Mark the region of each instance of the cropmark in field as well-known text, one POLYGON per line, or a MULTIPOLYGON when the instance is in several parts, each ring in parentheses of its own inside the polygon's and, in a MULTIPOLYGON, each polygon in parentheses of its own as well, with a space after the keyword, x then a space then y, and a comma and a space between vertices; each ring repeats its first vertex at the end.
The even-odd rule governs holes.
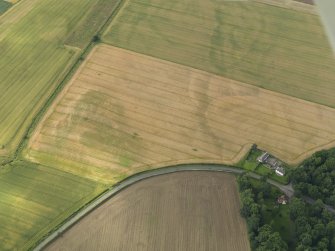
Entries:
POLYGON ((127 0, 104 37, 104 41, 113 45, 174 62, 210 72, 249 84, 329 106, 335 107, 335 60, 326 36, 318 16, 304 12, 270 5, 274 2, 290 2, 274 0, 269 5, 253 1, 236 1, 172 0, 127 0))
POLYGON ((269 91, 194 69, 111 46, 102 45, 94 49, 80 70, 49 111, 31 139, 27 153, 28 159, 48 165, 57 165, 67 171, 95 179, 109 182, 119 180, 130 174, 149 168, 179 163, 202 162, 210 162, 234 164, 244 156, 254 142, 288 163, 297 163, 317 149, 334 144, 335 110, 330 108, 269 91))
MULTIPOLYGON (((70 1, 64 0, 22 0, 9 11, 0 17, 0 134, 0 156, 11 155, 17 147, 31 124, 36 113, 42 108, 49 96, 53 94, 69 67, 74 64, 81 50, 70 46, 77 45, 76 39, 81 39, 80 44, 87 44, 92 37, 86 36, 95 32, 96 24, 89 29, 81 29, 87 18, 100 24, 103 20, 99 17, 107 18, 104 12, 96 13, 95 18, 91 18, 90 13, 96 11, 96 4, 106 0, 74 0, 70 1), (71 34, 69 41, 65 47, 65 42, 71 34)), ((119 1, 109 0, 109 6, 103 11, 108 11, 114 8, 119 1)))

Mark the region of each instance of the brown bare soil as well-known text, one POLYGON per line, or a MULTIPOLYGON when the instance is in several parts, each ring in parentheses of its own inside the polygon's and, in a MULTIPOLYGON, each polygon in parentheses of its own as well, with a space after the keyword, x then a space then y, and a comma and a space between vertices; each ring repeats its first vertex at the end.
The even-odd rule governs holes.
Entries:
POLYGON ((51 109, 36 131, 30 142, 28 156, 31 160, 51 166, 57 165, 67 171, 95 179, 110 182, 119 180, 130 174, 151 168, 179 163, 209 162, 234 164, 245 154, 253 143, 277 156, 288 163, 297 163, 316 150, 334 145, 335 135, 335 110, 330 108, 262 89, 198 70, 114 47, 104 45, 96 48, 51 109))
POLYGON ((53 251, 60 250, 64 251, 69 250, 73 251, 104 250, 118 251, 122 250, 169 251, 195 251, 200 250, 217 251, 245 251, 250 249, 245 221, 239 216, 240 204, 237 186, 234 176, 222 173, 212 172, 183 172, 164 175, 148 179, 135 184, 121 192, 88 215, 66 232, 44 250, 53 251))

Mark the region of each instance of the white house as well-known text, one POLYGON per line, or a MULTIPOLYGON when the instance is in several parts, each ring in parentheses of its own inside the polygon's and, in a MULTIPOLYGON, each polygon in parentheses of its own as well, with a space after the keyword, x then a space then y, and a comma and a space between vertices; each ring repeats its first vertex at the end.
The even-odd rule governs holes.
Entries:
POLYGON ((282 167, 277 167, 275 171, 275 173, 279 176, 284 176, 285 174, 285 169, 282 167))

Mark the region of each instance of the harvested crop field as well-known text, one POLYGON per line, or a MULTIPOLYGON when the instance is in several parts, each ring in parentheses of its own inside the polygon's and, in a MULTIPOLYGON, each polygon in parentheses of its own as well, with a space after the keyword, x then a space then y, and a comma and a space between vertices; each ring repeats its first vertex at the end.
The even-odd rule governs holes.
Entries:
MULTIPOLYGON (((175 0, 132 0, 126 2, 116 17, 103 39, 113 45, 210 72, 249 84, 329 106, 335 107, 335 60, 326 36, 318 16, 300 11, 296 11, 254 1, 217 1, 187 0, 183 1, 175 0)), ((296 2, 289 2, 293 4, 314 7, 296 2)))
MULTIPOLYGON (((65 0, 26 0, 18 2, 15 7, 0 17, 0 118, 0 155, 10 155, 16 148, 31 124, 34 117, 45 103, 47 99, 54 91, 70 66, 74 64, 80 50, 64 46, 65 41, 71 32, 75 31, 80 22, 92 9, 99 0, 86 1, 80 0, 69 1, 65 0)), ((111 4, 116 4, 115 0, 111 0, 111 4)))
POLYGON ((117 194, 85 217, 52 243, 45 250, 50 251, 63 250, 79 251, 92 250, 118 250, 175 251, 196 250, 227 251, 245 251, 250 249, 245 221, 240 215, 240 204, 237 186, 234 176, 217 172, 181 172, 150 178, 135 184, 117 194))
POLYGON ((90 180, 86 179, 48 167, 19 161, 14 163, 9 166, 1 167, 0 174, 0 250, 29 250, 43 237, 51 230, 57 226, 78 209, 102 192, 104 187, 90 180))
POLYGON ((335 143, 335 110, 330 108, 269 91, 194 69, 111 46, 102 45, 95 48, 71 82, 51 108, 31 138, 26 156, 31 160, 51 166, 56 165, 68 171, 98 180, 117 181, 133 173, 150 168, 179 163, 210 162, 233 164, 240 160, 254 143, 285 161, 291 163, 297 163, 317 149, 335 143))

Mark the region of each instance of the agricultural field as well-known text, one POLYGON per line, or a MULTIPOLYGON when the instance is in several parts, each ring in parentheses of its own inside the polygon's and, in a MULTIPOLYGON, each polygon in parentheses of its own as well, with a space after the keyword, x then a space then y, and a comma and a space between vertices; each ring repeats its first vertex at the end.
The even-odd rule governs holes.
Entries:
MULTIPOLYGON (((80 49, 64 45, 66 40, 85 20, 89 15, 90 11, 94 11, 96 4, 102 0, 87 1, 77 0, 72 1, 60 0, 22 0, 8 12, 0 17, 0 49, 1 53, 0 64, 0 155, 10 155, 15 149, 32 122, 33 118, 56 88, 65 74, 78 58, 80 49)), ((115 6, 118 2, 110 1, 111 6, 115 6)))
MULTIPOLYGON (((160 0, 127 0, 103 38, 104 41, 113 45, 210 72, 235 80, 324 105, 335 107, 335 60, 328 41, 318 16, 300 11, 273 6, 269 0, 270 4, 263 4, 256 1, 202 1, 187 0, 183 1, 175 0, 168 1, 160 0)), ((292 5, 305 5, 293 1, 292 5)), ((314 6, 305 4, 306 8, 314 6)))
POLYGON ((78 209, 102 192, 104 188, 93 181, 49 167, 19 161, 9 166, 1 167, 0 174, 0 250, 28 250, 52 229, 58 225, 78 209))
POLYGON ((240 201, 235 176, 216 172, 197 172, 193 171, 169 174, 147 179, 133 185, 113 197, 89 214, 47 247, 45 251, 106 250, 144 250, 148 251, 193 250, 220 250, 245 251, 250 249, 246 225, 240 214, 240 201))
POLYGON ((0 0, 0 16, 8 10, 13 4, 11 2, 3 0, 0 0))
POLYGON ((108 19, 111 18, 114 11, 121 1, 122 0, 96 0, 89 13, 80 21, 75 30, 72 31, 65 41, 65 44, 68 45, 80 48, 85 48, 88 42, 90 42, 92 38, 105 24, 108 19))
MULTIPOLYGON (((307 11, 294 11, 292 6, 307 6, 314 10, 312 5, 295 2, 281 8, 274 6, 271 0, 244 1, 156 0, 21 0, 0 1, 0 250, 29 250, 74 213, 108 188, 132 174, 150 169, 184 163, 216 163, 234 165, 246 155, 253 143, 290 165, 296 165, 316 151, 335 146, 335 61, 318 16, 307 11)), ((211 250, 233 249, 240 250, 250 249, 244 222, 239 215, 239 202, 235 180, 232 176, 221 174, 185 174, 170 174, 165 182, 159 177, 132 186, 95 211, 66 233, 65 237, 53 243, 49 248, 59 249, 59 241, 67 242, 70 250, 84 250, 95 244, 87 239, 92 236, 103 241, 101 245, 112 245, 104 233, 113 233, 113 245, 120 245, 126 234, 130 241, 123 243, 147 250, 145 245, 162 245, 164 238, 174 238, 188 232, 191 237, 176 242, 170 241, 165 250, 185 250, 185 245, 203 246, 214 245, 211 250), (177 233, 174 226, 186 218, 187 222, 177 233), (155 239, 140 230, 163 234, 155 239), (125 224, 130 218, 132 225, 129 230, 125 224), (210 225, 218 222, 213 230, 210 225), (207 235, 212 229, 216 234, 207 235)))
POLYGON ((188 67, 111 46, 102 45, 95 48, 45 116, 32 137, 25 155, 30 160, 50 166, 57 166, 63 170, 104 182, 118 181, 126 176, 146 169, 180 163, 208 162, 235 164, 247 153, 253 143, 266 150, 288 163, 298 163, 317 149, 335 144, 335 109, 330 108, 255 87, 188 67))

